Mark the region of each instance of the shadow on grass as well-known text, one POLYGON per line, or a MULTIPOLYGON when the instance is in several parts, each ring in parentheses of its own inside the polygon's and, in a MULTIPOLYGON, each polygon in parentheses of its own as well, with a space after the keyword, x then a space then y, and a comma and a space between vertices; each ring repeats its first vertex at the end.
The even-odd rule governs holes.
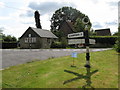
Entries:
POLYGON ((66 70, 63 71, 65 72, 78 76, 69 80, 64 81, 63 85, 64 84, 65 84, 69 83, 73 81, 75 81, 79 79, 85 79, 86 80, 86 84, 83 86, 81 87, 84 88, 84 89, 88 87, 89 88, 95 88, 91 86, 92 81, 91 83, 91 76, 95 73, 99 71, 97 70, 96 70, 92 72, 90 72, 90 68, 86 68, 87 73, 85 74, 87 75, 80 74, 72 71, 66 70))

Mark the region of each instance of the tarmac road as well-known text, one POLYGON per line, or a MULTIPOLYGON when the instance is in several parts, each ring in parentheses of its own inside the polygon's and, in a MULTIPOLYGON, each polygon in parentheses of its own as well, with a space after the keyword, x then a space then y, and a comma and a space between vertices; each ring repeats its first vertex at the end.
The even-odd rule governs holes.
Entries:
MULTIPOLYGON (((1 65, 0 69, 4 69, 10 67, 10 66, 14 66, 20 64, 27 63, 25 62, 30 62, 34 60, 45 60, 49 58, 54 58, 58 57, 71 55, 72 52, 83 53, 87 50, 85 49, 30 49, 32 50, 26 49, 0 49, 0 55, 2 55, 2 63, 0 63, 0 67, 1 65)), ((111 49, 109 48, 105 49, 90 49, 90 52, 101 51, 111 49)))

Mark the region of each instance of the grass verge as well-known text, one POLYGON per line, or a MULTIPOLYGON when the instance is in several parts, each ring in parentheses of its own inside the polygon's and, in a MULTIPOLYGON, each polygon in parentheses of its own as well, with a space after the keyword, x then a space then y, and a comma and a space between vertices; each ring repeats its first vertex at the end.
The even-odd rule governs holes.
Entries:
MULTIPOLYGON (((47 60, 37 61, 16 66, 13 66, 8 69, 2 70, 2 87, 5 88, 81 88, 88 83, 87 81, 86 83, 87 78, 79 78, 75 80, 68 82, 70 83, 63 84, 65 80, 66 81, 75 78, 80 75, 82 74, 84 77, 86 74, 86 68, 84 68, 85 62, 86 64, 85 57, 85 53, 77 55, 79 56, 75 60, 75 66, 77 67, 70 67, 72 64, 73 58, 70 56, 63 57, 50 59, 47 60), (64 72, 64 70, 67 70, 73 72, 75 73, 73 73, 64 72), (78 73, 75 75, 73 74, 76 73, 78 73)), ((92 75, 91 76, 89 84, 93 87, 96 88, 118 88, 118 56, 114 50, 107 50, 109 51, 95 52, 90 53, 91 57, 91 67, 92 65, 91 72, 98 69, 98 72, 97 72, 92 75)))

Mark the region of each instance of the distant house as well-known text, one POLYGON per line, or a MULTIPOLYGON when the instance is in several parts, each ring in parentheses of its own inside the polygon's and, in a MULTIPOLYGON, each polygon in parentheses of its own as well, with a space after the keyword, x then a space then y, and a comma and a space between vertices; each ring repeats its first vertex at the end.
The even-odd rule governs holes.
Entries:
POLYGON ((59 31, 61 31, 65 34, 63 35, 66 36, 71 33, 72 33, 76 32, 74 30, 73 23, 69 21, 65 20, 60 24, 59 31))
POLYGON ((95 30, 97 36, 111 36, 111 33, 110 28, 106 28, 108 29, 103 29, 95 30))
POLYGON ((50 48, 52 41, 57 38, 51 31, 42 29, 29 27, 20 38, 20 48, 31 48, 35 49, 40 48, 50 48))

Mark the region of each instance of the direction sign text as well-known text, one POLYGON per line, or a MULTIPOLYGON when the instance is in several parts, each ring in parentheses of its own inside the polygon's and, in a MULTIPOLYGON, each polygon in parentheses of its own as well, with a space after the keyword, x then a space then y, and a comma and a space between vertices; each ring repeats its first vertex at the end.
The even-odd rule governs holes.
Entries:
POLYGON ((68 38, 71 38, 82 37, 84 36, 84 33, 83 32, 80 32, 76 33, 68 34, 68 38))

